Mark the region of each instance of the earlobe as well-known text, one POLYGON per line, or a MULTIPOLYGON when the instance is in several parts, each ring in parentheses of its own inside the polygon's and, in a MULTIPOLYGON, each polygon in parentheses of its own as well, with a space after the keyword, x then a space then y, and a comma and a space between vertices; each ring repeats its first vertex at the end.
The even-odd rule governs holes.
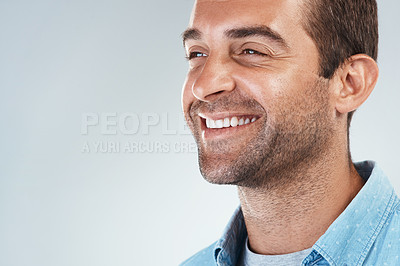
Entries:
POLYGON ((339 113, 348 113, 357 109, 368 97, 374 88, 378 78, 379 70, 375 60, 368 56, 363 54, 358 54, 349 58, 344 64, 340 70, 340 76, 341 86, 338 88, 336 102, 336 108, 339 113))

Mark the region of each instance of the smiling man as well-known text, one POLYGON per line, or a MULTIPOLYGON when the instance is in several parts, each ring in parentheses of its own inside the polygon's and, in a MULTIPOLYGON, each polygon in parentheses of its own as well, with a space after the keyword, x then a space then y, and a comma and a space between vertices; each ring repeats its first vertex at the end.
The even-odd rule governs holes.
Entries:
POLYGON ((241 205, 234 214, 223 235, 217 242, 187 260, 184 265, 400 265, 400 237, 399 200, 388 180, 373 161, 353 163, 350 156, 348 131, 353 112, 367 99, 377 82, 378 68, 376 63, 378 38, 376 1, 370 0, 197 0, 187 29, 183 34, 183 41, 189 63, 189 70, 183 91, 183 107, 186 119, 198 145, 200 170, 205 179, 214 184, 231 184, 237 186, 241 205))

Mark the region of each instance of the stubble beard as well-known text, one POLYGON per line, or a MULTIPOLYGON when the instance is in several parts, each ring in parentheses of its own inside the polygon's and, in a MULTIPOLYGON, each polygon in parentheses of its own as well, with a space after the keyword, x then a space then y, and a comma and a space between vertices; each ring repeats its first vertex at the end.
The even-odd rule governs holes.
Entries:
POLYGON ((229 140, 224 141, 220 140, 212 144, 212 150, 206 150, 199 135, 194 134, 198 147, 200 172, 208 182, 215 184, 227 184, 253 188, 263 188, 268 189, 281 188, 293 183, 301 170, 322 157, 331 144, 331 137, 334 129, 329 117, 328 102, 328 87, 326 79, 319 79, 310 85, 305 93, 288 98, 282 96, 282 100, 274 101, 280 104, 272 108, 276 114, 270 117, 267 113, 264 119, 262 128, 255 136, 240 147, 234 157, 223 154, 229 154, 232 148, 229 140))

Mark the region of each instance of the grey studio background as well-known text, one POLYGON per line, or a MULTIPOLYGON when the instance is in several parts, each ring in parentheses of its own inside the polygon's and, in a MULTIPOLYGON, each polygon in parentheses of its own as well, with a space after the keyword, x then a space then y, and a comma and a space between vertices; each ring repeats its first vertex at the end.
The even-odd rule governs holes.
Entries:
MULTIPOLYGON (((187 67, 180 37, 187 24, 192 4, 191 0, 159 1, 89 1, 22 1, 0 0, 0 109, 1 113, 0 208, 0 265, 10 266, 81 265, 176 265, 195 252, 216 240, 238 203, 235 187, 209 185, 200 176, 193 141, 182 123, 180 107, 180 95, 187 67)), ((355 160, 372 159, 378 161, 399 192, 400 180, 397 168, 400 146, 399 104, 400 92, 399 50, 400 2, 393 0, 379 1, 380 15, 380 80, 370 98, 354 117, 351 133, 352 154, 355 160)))

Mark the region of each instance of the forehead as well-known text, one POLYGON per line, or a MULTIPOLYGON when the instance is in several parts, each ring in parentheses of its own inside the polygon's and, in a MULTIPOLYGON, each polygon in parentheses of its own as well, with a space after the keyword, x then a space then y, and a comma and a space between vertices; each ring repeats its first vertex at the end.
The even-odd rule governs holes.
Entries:
POLYGON ((196 0, 189 25, 189 27, 193 27, 212 30, 225 29, 233 26, 234 25, 240 26, 247 25, 266 25, 272 28, 278 29, 283 27, 287 27, 291 28, 296 27, 300 27, 301 9, 300 10, 301 0, 196 0))

